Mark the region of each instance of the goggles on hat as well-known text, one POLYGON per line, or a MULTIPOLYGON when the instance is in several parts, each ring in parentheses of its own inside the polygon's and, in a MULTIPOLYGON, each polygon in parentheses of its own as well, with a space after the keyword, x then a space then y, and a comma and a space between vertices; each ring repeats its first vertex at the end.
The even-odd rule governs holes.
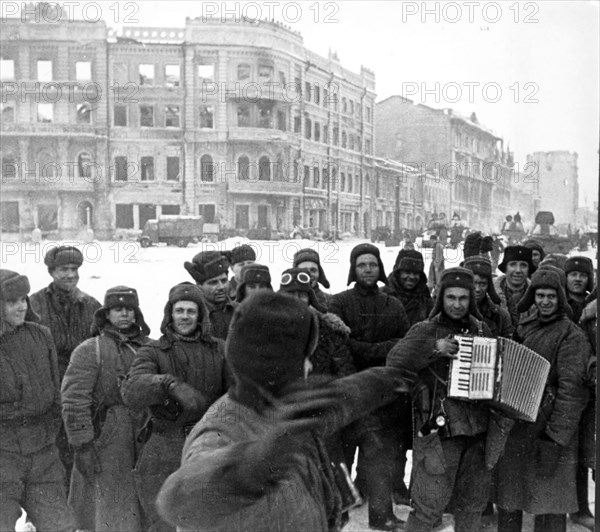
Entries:
POLYGON ((299 283, 304 284, 310 284, 311 279, 309 274, 305 272, 298 272, 295 276, 289 273, 284 273, 281 278, 280 284, 283 286, 286 286, 290 284, 294 281, 294 277, 299 283))

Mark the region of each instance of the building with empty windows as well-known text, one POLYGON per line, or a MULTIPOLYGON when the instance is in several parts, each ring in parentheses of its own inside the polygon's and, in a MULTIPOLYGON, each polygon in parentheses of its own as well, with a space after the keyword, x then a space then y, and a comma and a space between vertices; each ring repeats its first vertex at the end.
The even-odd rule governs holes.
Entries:
MULTIPOLYGON (((467 225, 486 231, 498 231, 506 214, 515 214, 513 203, 517 194, 521 200, 527 196, 532 210, 535 199, 531 190, 518 181, 518 168, 514 164, 512 153, 504 147, 504 140, 481 124, 474 113, 468 118, 450 109, 435 109, 398 96, 392 96, 377 103, 376 127, 377 155, 420 168, 424 172, 435 174, 437 179, 429 180, 423 195, 429 202, 422 215, 427 218, 436 213, 445 212, 449 219, 455 212, 467 225)), ((405 214, 416 216, 417 212, 409 211, 405 214)))
POLYGON ((557 224, 572 224, 572 229, 575 230, 577 215, 579 191, 578 172, 578 153, 564 150, 562 151, 536 152, 527 155, 527 162, 531 169, 529 172, 541 197, 540 210, 553 212, 557 224))
POLYGON ((343 68, 334 53, 324 58, 306 49, 300 34, 279 23, 238 19, 187 19, 184 28, 134 28, 117 35, 103 23, 24 21, 7 18, 1 35, 2 119, 2 232, 26 234, 37 226, 48 236, 73 237, 83 228, 92 227, 99 238, 110 238, 117 229, 140 229, 147 220, 162 214, 202 214, 206 220, 242 232, 254 229, 290 232, 295 224, 364 234, 375 224, 377 202, 374 194, 374 74, 364 67, 358 74, 343 68))

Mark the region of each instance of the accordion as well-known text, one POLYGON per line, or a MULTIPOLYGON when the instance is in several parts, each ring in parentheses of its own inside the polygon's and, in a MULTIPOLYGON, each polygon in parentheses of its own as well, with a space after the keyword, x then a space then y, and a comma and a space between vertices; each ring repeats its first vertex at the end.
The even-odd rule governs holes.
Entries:
POLYGON ((448 397, 460 399, 486 401, 511 417, 532 422, 536 420, 550 368, 550 364, 546 359, 530 349, 509 339, 472 336, 454 335, 459 344, 458 358, 451 361, 448 378, 448 397))

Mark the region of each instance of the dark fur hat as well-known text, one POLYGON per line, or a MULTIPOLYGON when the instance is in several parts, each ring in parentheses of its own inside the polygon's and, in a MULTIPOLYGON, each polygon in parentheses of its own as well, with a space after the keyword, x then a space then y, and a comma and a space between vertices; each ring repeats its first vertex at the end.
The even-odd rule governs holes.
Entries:
POLYGON ((505 248, 502 262, 498 266, 498 268, 501 272, 506 273, 507 264, 512 261, 520 261, 527 262, 529 267, 528 276, 531 276, 533 272, 535 272, 536 268, 533 263, 532 258, 532 253, 531 249, 520 245, 516 245, 514 246, 509 246, 505 248))
POLYGON ((25 321, 35 322, 39 322, 40 318, 33 310, 30 303, 28 295, 30 291, 30 284, 28 278, 13 271, 5 269, 0 269, 0 304, 5 301, 10 301, 25 297, 27 301, 27 311, 25 317, 25 321))
POLYGON ((387 277, 386 277, 383 263, 381 259, 379 248, 369 243, 362 243, 364 244, 359 244, 352 249, 350 257, 350 269, 347 284, 348 285, 357 280, 356 275, 356 264, 358 257, 367 254, 371 254, 375 256, 378 262, 379 268, 379 276, 378 280, 387 285, 387 277))
POLYGON ((565 312, 568 306, 562 280, 557 270, 554 266, 550 265, 536 271, 532 276, 530 284, 522 298, 517 305, 518 312, 526 312, 535 302, 535 291, 539 288, 551 288, 557 290, 558 300, 558 310, 565 312))
POLYGON ((249 384, 254 388, 262 389, 275 396, 287 386, 302 378, 305 359, 314 353, 318 340, 318 320, 316 314, 304 303, 288 295, 266 291, 261 291, 246 299, 237 307, 232 318, 225 348, 226 359, 236 381, 236 386, 249 384))
POLYGON ((237 246, 231 251, 229 259, 230 264, 233 265, 245 261, 256 261, 256 254, 252 246, 246 244, 242 244, 244 245, 237 246))
POLYGON ((443 311, 443 303, 444 293, 447 288, 457 287, 469 289, 470 294, 469 309, 469 313, 479 320, 483 320, 477 308, 474 287, 474 277, 472 271, 468 269, 460 267, 445 269, 441 275, 436 292, 437 294, 434 305, 429 317, 433 317, 443 311))
POLYGON ((522 243, 522 246, 526 247, 530 249, 535 250, 539 252, 541 257, 540 260, 542 260, 545 258, 546 254, 541 244, 538 240, 534 239, 528 239, 522 243))
POLYGON ((44 258, 44 262, 50 271, 59 266, 70 264, 75 264, 78 268, 83 264, 83 255, 80 250, 72 246, 60 246, 51 248, 46 254, 44 258))
POLYGON ((318 265, 319 274, 319 278, 318 283, 322 285, 324 288, 328 289, 330 288, 330 284, 325 274, 320 262, 320 257, 317 251, 313 249, 309 248, 301 249, 294 254, 293 261, 293 267, 296 268, 300 263, 308 261, 313 262, 318 265))
POLYGON ((496 304, 500 304, 501 300, 496 292, 493 281, 492 266, 491 260, 483 256, 472 256, 466 258, 463 263, 463 267, 470 270, 475 274, 485 277, 488 281, 488 294, 491 300, 496 304))
POLYGON ((575 271, 587 274, 587 280, 586 291, 591 292, 594 286, 594 272, 592 260, 587 257, 581 256, 575 256, 567 259, 564 266, 565 275, 575 271))
POLYGON ((210 323, 208 313, 205 302, 204 296, 201 289, 195 284, 188 282, 182 282, 171 288, 169 292, 169 297, 164 309, 164 313, 163 320, 161 324, 161 332, 165 334, 169 325, 172 321, 172 313, 173 305, 180 301, 190 301, 195 302, 198 306, 199 315, 198 320, 198 325, 202 332, 202 335, 205 339, 210 338, 210 323))
POLYGON ((202 284, 206 281, 224 273, 228 274, 229 262, 221 252, 215 251, 203 251, 194 256, 191 262, 185 262, 184 267, 196 282, 198 284, 202 284))
POLYGON ((146 323, 139 305, 139 300, 137 292, 134 288, 123 286, 118 286, 108 289, 104 298, 104 305, 95 311, 93 323, 91 329, 93 335, 97 334, 106 324, 108 320, 105 313, 112 308, 119 307, 129 307, 134 309, 135 313, 135 323, 139 326, 142 333, 147 337, 150 333, 150 329, 146 323))
POLYGON ((236 290, 236 301, 240 302, 244 300, 246 293, 246 284, 251 283, 258 283, 266 285, 271 290, 273 290, 271 283, 271 278, 269 268, 263 264, 251 263, 253 264, 248 264, 242 267, 240 274, 241 281, 236 290))

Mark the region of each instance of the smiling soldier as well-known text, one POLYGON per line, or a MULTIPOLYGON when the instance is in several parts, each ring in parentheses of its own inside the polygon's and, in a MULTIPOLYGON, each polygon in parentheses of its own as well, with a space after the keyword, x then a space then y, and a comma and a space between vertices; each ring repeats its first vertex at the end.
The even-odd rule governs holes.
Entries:
MULTIPOLYGON (((70 246, 61 246, 50 249, 46 254, 44 261, 53 280, 47 287, 33 294, 30 299, 32 308, 40 317, 41 323, 50 329, 56 347, 60 380, 62 381, 73 351, 81 343, 90 337, 95 312, 102 306, 96 299, 77 288, 79 277, 79 269, 83 262, 83 255, 77 248, 70 246)), ((61 460, 66 470, 67 478, 69 480, 73 466, 73 452, 68 442, 64 426, 62 424, 56 440, 61 460)), ((74 507, 75 518, 77 527, 83 529, 94 529, 92 517, 89 506, 80 508, 74 507)), ((90 500, 92 487, 88 485, 89 493, 82 498, 90 500)))

